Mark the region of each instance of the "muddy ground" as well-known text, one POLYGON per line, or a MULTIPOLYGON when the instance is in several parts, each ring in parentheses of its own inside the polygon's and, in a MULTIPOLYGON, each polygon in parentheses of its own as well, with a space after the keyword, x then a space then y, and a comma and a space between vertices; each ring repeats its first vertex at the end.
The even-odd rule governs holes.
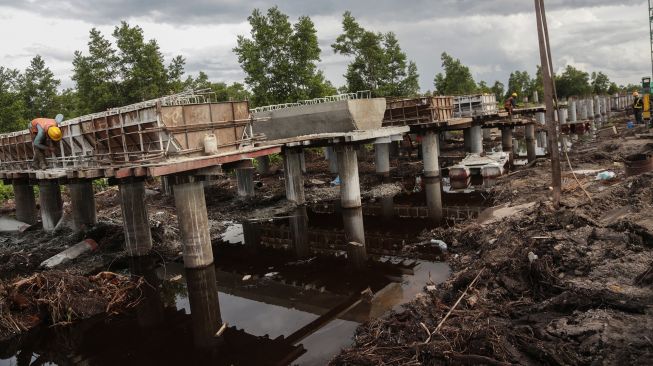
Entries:
MULTIPOLYGON (((454 271, 450 280, 439 287, 430 286, 401 312, 389 314, 359 327, 354 345, 332 360, 333 365, 475 364, 649 364, 653 356, 653 319, 650 307, 653 296, 653 218, 652 174, 625 178, 624 158, 631 154, 649 150, 653 140, 641 139, 617 120, 618 135, 576 142, 568 158, 577 174, 574 178, 563 156, 563 208, 554 211, 550 199, 550 160, 544 159, 501 178, 490 194, 501 207, 474 220, 422 233, 422 240, 439 239, 448 243, 448 259, 454 271), (598 169, 615 171, 617 178, 605 181, 594 180, 598 169)), ((57 308, 37 309, 17 296, 24 278, 39 284, 38 276, 64 277, 65 284, 93 287, 97 274, 129 268, 129 260, 123 248, 122 216, 116 187, 102 187, 96 195, 99 225, 86 233, 74 233, 65 225, 50 235, 35 226, 19 236, 0 236, 0 290, 7 294, 0 310, 23 316, 25 328, 4 326, 0 339, 6 339, 39 323, 56 323, 57 308), (98 241, 98 252, 87 253, 53 271, 42 271, 37 267, 44 260, 87 237, 98 241)), ((280 162, 274 162, 271 174, 254 178, 261 183, 255 200, 236 197, 235 178, 228 174, 205 189, 212 239, 218 241, 228 222, 286 214, 294 207, 285 200, 280 162)), ((154 245, 152 257, 160 261, 181 261, 181 246, 173 198, 163 194, 155 180, 148 183, 147 202, 154 245)), ((412 190, 422 166, 415 153, 392 160, 393 178, 383 185, 374 174, 373 152, 360 154, 361 189, 366 200, 412 190)), ((306 197, 312 204, 338 198, 339 188, 328 183, 336 177, 328 172, 328 164, 316 149, 307 151, 306 197)), ((122 277, 114 277, 114 291, 95 298, 95 304, 117 304, 110 311, 125 310, 138 302, 138 278, 126 283, 122 277), (123 302, 111 302, 117 296, 123 302)), ((423 245, 406 246, 405 256, 430 258, 435 250, 423 245)), ((445 144, 443 154, 455 154, 460 143, 445 144)), ((13 201, 4 202, 1 211, 12 212, 13 201)), ((66 321, 85 318, 82 312, 66 321)), ((70 206, 64 205, 68 218, 70 206)))

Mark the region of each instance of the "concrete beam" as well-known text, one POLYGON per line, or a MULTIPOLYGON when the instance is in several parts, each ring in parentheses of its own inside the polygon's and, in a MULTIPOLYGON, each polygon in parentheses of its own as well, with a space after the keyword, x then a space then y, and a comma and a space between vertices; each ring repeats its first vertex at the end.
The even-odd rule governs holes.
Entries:
POLYGON ((208 223, 208 216, 207 212, 203 185, 201 181, 192 181, 192 177, 190 182, 174 184, 175 205, 182 238, 182 245, 184 264, 185 268, 201 268, 206 267, 213 263, 213 256, 208 223))
POLYGON ((70 192, 72 207, 73 230, 80 231, 88 229, 97 224, 96 211, 96 205, 95 196, 91 180, 80 180, 69 184, 68 187, 70 192))
POLYGON ((301 167, 301 161, 302 149, 291 148, 289 149, 285 149, 283 153, 284 161, 284 172, 286 197, 289 201, 301 204, 305 202, 304 185, 301 167))
POLYGON ((38 220, 35 198, 34 187, 26 181, 14 180, 12 183, 14 193, 14 197, 16 209, 16 220, 32 225, 36 224, 38 220))
POLYGON ((235 170, 237 182, 237 192, 240 197, 252 197, 255 195, 254 184, 254 168, 237 168, 235 170))
POLYGON ((61 218, 63 214, 63 202, 62 202, 60 186, 57 181, 49 180, 39 181, 39 196, 41 212, 41 218, 44 231, 53 231, 61 218))
POLYGON ((355 147, 351 145, 346 145, 342 146, 337 146, 336 148, 338 155, 338 163, 340 182, 341 203, 343 208, 354 208, 361 207, 361 200, 357 155, 355 147))
POLYGON ((119 183, 119 187, 125 237, 125 243, 126 249, 130 256, 140 256, 148 254, 152 247, 152 242, 151 233, 145 201, 145 188, 143 180, 125 181, 119 183))

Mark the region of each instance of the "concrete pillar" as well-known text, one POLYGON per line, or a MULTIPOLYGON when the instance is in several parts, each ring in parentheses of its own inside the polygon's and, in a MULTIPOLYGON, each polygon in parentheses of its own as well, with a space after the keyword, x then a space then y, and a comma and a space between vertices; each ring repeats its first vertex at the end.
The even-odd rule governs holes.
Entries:
POLYGON ((383 177, 389 177, 390 167, 390 163, 389 154, 390 142, 386 143, 378 143, 374 144, 375 152, 375 166, 377 174, 383 177))
POLYGON ((300 155, 300 163, 301 171, 303 174, 306 173, 306 169, 305 154, 303 150, 301 150, 300 155))
POLYGON ((361 207, 361 200, 359 179, 358 170, 357 154, 354 146, 351 145, 337 146, 338 160, 338 164, 340 180, 340 185, 341 203, 343 208, 354 208, 361 207))
POLYGON ((41 213, 41 218, 44 231, 53 231, 61 218, 63 214, 63 204, 61 196, 60 186, 57 181, 47 180, 39 181, 39 194, 41 213))
POLYGON ((471 152, 471 130, 470 128, 466 128, 464 129, 463 129, 464 149, 465 152, 471 152))
POLYGON ((440 177, 439 162, 439 134, 434 131, 426 131, 422 137, 422 150, 424 169, 424 177, 440 177))
POLYGON ((537 104, 539 103, 539 99, 538 92, 539 91, 535 90, 533 92, 533 103, 537 104))
POLYGON ((71 198, 72 209, 73 229, 76 231, 81 231, 89 228, 97 224, 95 196, 91 180, 80 180, 69 184, 68 186, 71 198))
POLYGON ((536 115, 536 121, 541 125, 545 125, 546 121, 545 120, 545 113, 541 112, 537 112, 536 115))
POLYGON ((558 120, 560 124, 566 124, 565 111, 565 109, 561 108, 559 108, 558 111, 558 120))
POLYGON ((173 194, 172 187, 167 176, 161 176, 160 179, 161 189, 160 187, 161 194, 166 196, 170 196, 173 194))
POLYGON ((255 195, 254 186, 254 168, 235 168, 237 183, 237 192, 240 197, 252 197, 255 195))
POLYGON ((573 100, 569 102, 569 122, 571 123, 575 123, 577 120, 577 102, 574 100, 573 100))
POLYGON ((483 130, 482 128, 483 140, 484 141, 488 142, 492 140, 491 136, 491 129, 489 128, 484 128, 483 130))
POLYGON ((145 189, 143 181, 134 181, 130 182, 120 182, 119 187, 125 237, 125 244, 127 252, 131 256, 140 256, 148 254, 152 247, 152 241, 151 234, 145 201, 145 189))
POLYGON ((270 169, 270 160, 269 156, 265 155, 266 156, 261 156, 256 158, 256 169, 259 174, 264 175, 268 174, 270 169))
POLYGON ((365 242, 365 237, 362 207, 357 207, 355 208, 346 208, 342 210, 344 228, 347 245, 347 254, 349 263, 356 268, 360 268, 364 266, 367 260, 365 242))
POLYGON ((501 126, 502 142, 502 151, 510 153, 512 153, 513 145, 513 131, 512 127, 507 126, 503 126, 502 128, 501 126))
POLYGON ((38 220, 37 213, 34 190, 33 186, 26 181, 13 180, 12 184, 14 193, 14 197, 16 209, 16 220, 32 225, 36 224, 38 220))
POLYGON ((480 125, 471 127, 470 131, 471 137, 471 141, 470 152, 476 154, 481 154, 483 151, 482 127, 480 125))
POLYGON ((429 218, 436 224, 442 223, 443 215, 443 208, 442 197, 441 184, 440 177, 424 177, 424 187, 426 195, 426 201, 428 209, 429 214, 429 218))
POLYGON ((214 351, 216 346, 222 341, 221 337, 216 337, 215 335, 222 325, 222 321, 218 296, 217 280, 214 266, 207 266, 209 267, 198 269, 185 269, 189 305, 190 305, 193 341, 194 346, 198 349, 207 351, 214 351))
POLYGON ((584 100, 581 100, 580 112, 581 110, 580 117, 581 121, 586 121, 588 118, 588 105, 587 100, 583 99, 584 100))
POLYGON ((527 149, 527 154, 528 162, 533 162, 536 158, 536 149, 535 128, 535 124, 529 124, 525 126, 525 137, 527 149))
POLYGON ((293 149, 289 148, 284 150, 283 157, 284 155, 284 172, 286 197, 289 201, 301 204, 305 202, 304 186, 303 177, 301 169, 301 161, 302 149, 293 149))
POLYGON ((296 257, 300 259, 310 257, 310 251, 308 233, 308 219, 306 206, 298 206, 293 212, 289 219, 290 223, 290 232, 295 251, 296 257))
POLYGON ((326 147, 326 155, 329 162, 329 169, 332 174, 337 174, 338 172, 338 166, 337 153, 336 153, 334 148, 332 147, 326 147))
POLYGON ((213 263, 213 256, 208 224, 208 219, 203 185, 201 181, 192 181, 194 182, 179 183, 174 185, 176 211, 182 238, 182 245, 184 265, 187 268, 200 268, 205 267, 213 263))

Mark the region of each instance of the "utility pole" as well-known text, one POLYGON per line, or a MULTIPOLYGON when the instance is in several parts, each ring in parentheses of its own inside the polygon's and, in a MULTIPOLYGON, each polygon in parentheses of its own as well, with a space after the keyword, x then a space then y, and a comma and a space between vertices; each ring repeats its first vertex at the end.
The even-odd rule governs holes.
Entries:
POLYGON ((544 97, 546 108, 546 119, 552 171, 553 204, 556 209, 560 208, 561 186, 561 172, 558 140, 557 125, 555 121, 555 115, 558 103, 554 103, 555 85, 553 79, 553 69, 544 4, 544 0, 534 0, 538 34, 541 65, 543 81, 544 97))

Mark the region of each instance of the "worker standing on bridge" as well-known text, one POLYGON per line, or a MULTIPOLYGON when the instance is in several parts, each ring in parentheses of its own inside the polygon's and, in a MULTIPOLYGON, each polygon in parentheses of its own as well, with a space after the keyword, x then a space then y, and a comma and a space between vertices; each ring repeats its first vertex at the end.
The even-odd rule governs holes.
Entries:
POLYGON ((518 94, 514 91, 511 96, 504 102, 504 107, 505 109, 508 113, 510 118, 512 119, 513 111, 516 106, 516 101, 518 94))
POLYGON ((57 125, 63 121, 64 117, 62 114, 58 114, 55 119, 43 118, 37 118, 31 121, 29 128, 33 139, 34 157, 33 168, 44 170, 48 168, 46 161, 46 151, 52 153, 55 151, 54 144, 62 139, 62 131, 57 125))
POLYGON ((642 124, 643 122, 643 103, 642 99, 637 91, 636 91, 632 94, 634 98, 633 105, 633 111, 635 119, 637 124, 642 124))

